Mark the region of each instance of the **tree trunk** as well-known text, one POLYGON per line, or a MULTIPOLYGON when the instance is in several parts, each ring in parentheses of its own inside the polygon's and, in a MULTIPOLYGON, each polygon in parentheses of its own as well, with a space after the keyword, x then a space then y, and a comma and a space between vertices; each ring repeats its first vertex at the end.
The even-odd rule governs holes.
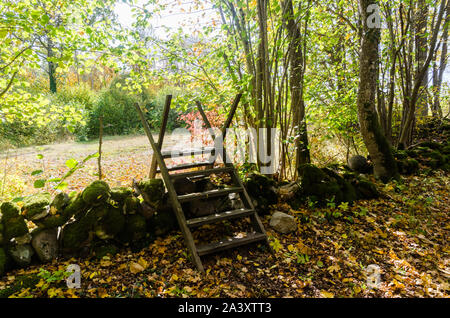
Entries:
POLYGON ((433 96, 434 98, 432 106, 432 110, 433 116, 438 118, 442 118, 442 110, 440 104, 440 95, 443 78, 444 72, 446 68, 447 63, 448 43, 448 38, 449 34, 448 23, 450 22, 449 13, 450 8, 449 7, 450 2, 448 2, 444 27, 442 38, 442 48, 440 56, 440 64, 438 69, 437 64, 437 58, 435 55, 435 62, 433 66, 433 96))
POLYGON ((310 162, 310 154, 308 146, 307 128, 305 118, 305 108, 303 96, 304 82, 304 76, 303 61, 304 57, 302 36, 300 28, 297 24, 296 25, 293 7, 292 0, 286 0, 283 4, 284 9, 283 13, 290 43, 289 51, 290 73, 289 83, 291 92, 291 107, 293 110, 293 121, 294 131, 296 134, 295 144, 296 150, 296 169, 301 164, 310 162))
POLYGON ((53 46, 54 46, 52 41, 49 36, 47 43, 48 46, 47 49, 48 65, 49 84, 49 88, 52 93, 56 93, 57 92, 56 73, 56 67, 54 63, 51 59, 54 55, 53 50, 53 46))
MULTIPOLYGON (((425 0, 418 0, 417 5, 416 11, 415 26, 415 48, 416 70, 416 76, 420 76, 420 68, 424 65, 427 58, 427 54, 428 50, 427 45, 427 31, 428 9, 428 5, 425 0)), ((417 117, 422 117, 428 115, 428 96, 427 92, 428 82, 428 71, 426 71, 424 75, 420 78, 417 79, 420 83, 419 94, 416 107, 417 117)))
POLYGON ((410 143, 412 134, 415 124, 415 110, 418 99, 423 78, 427 72, 430 64, 435 53, 437 39, 443 19, 443 15, 446 10, 446 8, 450 2, 450 0, 446 1, 442 0, 436 22, 432 28, 433 32, 431 38, 426 60, 420 69, 414 81, 414 84, 411 93, 404 96, 404 102, 409 106, 404 115, 402 128, 400 133, 399 144, 404 147, 410 143))
POLYGON ((360 0, 361 17, 363 22, 362 39, 360 57, 360 78, 357 101, 359 123, 362 136, 369 153, 374 164, 374 174, 384 182, 386 182, 393 178, 398 178, 397 166, 393 156, 388 142, 381 130, 376 111, 376 101, 378 73, 379 54, 380 28, 370 28, 367 22, 369 17, 368 8, 369 6, 378 4, 376 0, 360 0))

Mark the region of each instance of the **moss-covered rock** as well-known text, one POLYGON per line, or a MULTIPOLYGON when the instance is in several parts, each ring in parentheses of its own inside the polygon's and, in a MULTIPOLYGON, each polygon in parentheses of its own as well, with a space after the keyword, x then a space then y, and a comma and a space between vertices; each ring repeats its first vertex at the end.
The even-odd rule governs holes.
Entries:
POLYGON ((113 244, 103 244, 101 245, 96 245, 93 250, 96 258, 98 259, 102 259, 105 256, 109 256, 107 255, 113 256, 118 253, 118 248, 113 244))
POLYGON ((424 141, 416 145, 416 147, 427 148, 440 151, 442 149, 443 145, 441 143, 433 141, 424 141))
POLYGON ((125 200, 124 202, 123 209, 126 214, 136 214, 138 211, 139 213, 140 205, 140 200, 137 198, 133 196, 128 196, 125 200))
POLYGON ((257 173, 252 173, 244 180, 244 184, 246 188, 248 193, 252 199, 255 207, 257 211, 260 215, 268 214, 270 210, 269 206, 272 205, 277 204, 278 198, 275 186, 276 186, 276 182, 272 179, 264 175, 257 173))
POLYGON ((49 212, 49 206, 51 202, 51 197, 50 193, 44 192, 46 193, 39 193, 26 197, 23 201, 22 213, 25 218, 32 221, 40 219, 46 216, 49 212))
POLYGON ((19 215, 19 216, 3 220, 3 224, 4 230, 3 229, 4 239, 6 241, 8 241, 13 238, 22 236, 28 233, 29 231, 25 221, 23 217, 19 215))
POLYGON ((339 185, 340 191, 341 193, 336 196, 335 198, 335 202, 348 202, 350 203, 358 199, 358 197, 355 189, 350 182, 349 182, 337 173, 331 169, 327 168, 322 168, 322 172, 323 171, 330 177, 332 181, 337 183, 339 185))
POLYGON ((0 223, 0 246, 3 246, 5 243, 4 236, 3 232, 4 234, 4 227, 1 221, 0 223))
POLYGON ((149 205, 156 209, 160 206, 165 190, 164 184, 162 179, 151 179, 142 181, 138 182, 138 187, 142 193, 145 200, 149 205))
POLYGON ((160 236, 164 235, 169 232, 178 228, 178 224, 173 210, 169 207, 162 209, 157 211, 148 221, 147 226, 148 232, 156 236, 160 236))
POLYGON ((133 192, 131 188, 127 187, 115 187, 111 189, 111 199, 119 203, 123 203, 127 197, 131 196, 133 192))
POLYGON ((3 222, 11 218, 15 218, 15 217, 19 216, 20 212, 20 207, 16 204, 13 202, 3 202, 0 209, 1 209, 2 217, 3 222))
POLYGON ((340 186, 336 180, 328 175, 321 169, 311 164, 302 164, 298 169, 298 174, 301 181, 301 195, 308 197, 313 201, 320 203, 324 203, 327 201, 334 200, 335 203, 342 202, 343 198, 343 194, 340 186))
POLYGON ((50 205, 50 214, 61 214, 64 209, 69 203, 70 200, 69 195, 63 192, 59 192, 54 198, 50 205))
POLYGON ((125 225, 125 217, 121 209, 110 206, 107 210, 106 215, 96 224, 95 228, 95 232, 97 236, 101 239, 110 239, 112 238, 122 231, 125 225))
POLYGON ((5 273, 6 269, 7 262, 7 258, 5 250, 1 247, 0 248, 0 277, 5 273))
POLYGON ((380 195, 380 194, 375 185, 375 184, 363 178, 358 178, 353 184, 354 188, 355 187, 358 199, 375 199, 381 196, 380 195))
POLYGON ((417 160, 413 159, 405 159, 401 160, 397 160, 397 164, 399 171, 399 173, 406 175, 409 175, 415 173, 419 168, 419 164, 417 160))
POLYGON ((63 229, 62 236, 62 240, 63 248, 66 250, 74 251, 79 249, 89 238, 89 229, 85 227, 81 221, 75 221, 65 225, 63 229))
POLYGON ((97 180, 93 182, 87 187, 86 187, 82 193, 82 199, 89 205, 97 205, 101 204, 105 202, 110 198, 111 194, 109 185, 105 182, 100 180, 97 180))
POLYGON ((123 230, 118 236, 119 240, 123 242, 123 243, 127 243, 137 241, 145 238, 146 234, 146 221, 144 217, 138 214, 133 215, 127 215, 126 218, 125 226, 123 230))
MULTIPOLYGON (((42 228, 54 228, 62 226, 69 221, 72 216, 77 215, 77 219, 79 219, 85 215, 88 210, 88 205, 84 201, 81 196, 81 194, 75 194, 77 195, 68 196, 68 202, 64 204, 58 203, 59 207, 54 209, 51 206, 49 215, 42 219, 35 221, 38 226, 42 228)), ((61 198, 61 202, 65 200, 64 198, 61 198)))
POLYGON ((396 152, 395 150, 393 154, 396 159, 404 159, 408 158, 409 155, 407 151, 405 150, 397 150, 396 152))
POLYGON ((87 213, 79 219, 71 223, 65 225, 63 229, 62 241, 63 243, 63 248, 67 250, 77 250, 89 241, 93 237, 89 234, 94 231, 94 227, 98 221, 105 217, 108 211, 108 206, 100 205, 102 206, 97 206, 87 211, 87 213))
POLYGON ((74 215, 76 219, 80 219, 81 217, 85 215, 89 208, 89 205, 83 200, 82 195, 83 194, 78 194, 72 197, 71 197, 68 204, 63 211, 62 215, 66 218, 69 219, 74 215))
POLYGON ((71 218, 69 216, 69 218, 63 215, 50 215, 46 217, 36 222, 36 223, 39 227, 46 228, 54 228, 62 226, 71 218))

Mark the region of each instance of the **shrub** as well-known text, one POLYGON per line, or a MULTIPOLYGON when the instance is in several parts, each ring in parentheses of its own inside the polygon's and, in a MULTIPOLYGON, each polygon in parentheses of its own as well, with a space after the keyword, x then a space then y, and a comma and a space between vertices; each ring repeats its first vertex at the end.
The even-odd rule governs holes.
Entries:
MULTIPOLYGON (((102 91, 98 97, 97 101, 90 112, 87 127, 88 137, 93 138, 98 137, 99 131, 99 117, 103 116, 103 131, 105 135, 120 135, 131 134, 143 131, 142 125, 139 116, 136 111, 134 104, 137 103, 144 106, 148 122, 151 128, 155 129, 159 128, 161 123, 164 104, 164 100, 161 101, 161 96, 157 94, 156 98, 152 98, 148 92, 144 92, 139 95, 131 95, 116 85, 124 82, 124 78, 118 78, 113 80, 109 88, 102 91)), ((172 107, 169 116, 167 128, 169 130, 179 127, 181 123, 177 121, 178 114, 172 107)))
POLYGON ((5 148, 44 144, 66 139, 71 137, 72 133, 81 134, 86 123, 85 119, 87 115, 86 109, 93 106, 95 98, 94 92, 83 86, 78 87, 62 88, 58 93, 47 95, 48 104, 41 106, 33 118, 26 120, 18 119, 12 122, 4 122, 0 127, 0 147, 5 148))

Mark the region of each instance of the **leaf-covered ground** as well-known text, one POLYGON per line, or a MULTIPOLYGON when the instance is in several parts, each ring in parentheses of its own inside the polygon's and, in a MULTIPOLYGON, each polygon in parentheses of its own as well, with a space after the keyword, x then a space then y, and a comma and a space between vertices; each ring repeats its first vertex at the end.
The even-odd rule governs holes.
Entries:
MULTIPOLYGON (((262 218, 269 235, 273 254, 263 245, 252 245, 202 258, 207 274, 201 276, 190 261, 180 233, 174 232, 166 237, 158 239, 136 254, 127 249, 112 257, 62 260, 43 266, 36 265, 26 270, 17 270, 9 273, 0 280, 0 289, 10 286, 24 274, 37 273, 43 269, 49 272, 46 277, 42 276, 37 287, 19 290, 12 296, 27 297, 300 297, 448 297, 450 293, 449 220, 450 205, 449 190, 450 177, 440 172, 429 176, 423 175, 408 177, 401 183, 378 184, 384 195, 383 199, 357 202, 354 206, 291 209, 286 203, 272 208, 297 216, 298 229, 294 234, 282 235, 275 232, 269 226, 269 216, 262 218), (64 271, 68 265, 74 263, 80 265, 82 273, 81 289, 68 289, 57 270, 64 271), (372 263, 381 268, 381 283, 377 289, 368 289, 365 268, 372 263)), ((197 233, 202 236, 217 235, 217 230, 230 234, 240 232, 243 224, 224 223, 218 228, 207 227, 197 233)))

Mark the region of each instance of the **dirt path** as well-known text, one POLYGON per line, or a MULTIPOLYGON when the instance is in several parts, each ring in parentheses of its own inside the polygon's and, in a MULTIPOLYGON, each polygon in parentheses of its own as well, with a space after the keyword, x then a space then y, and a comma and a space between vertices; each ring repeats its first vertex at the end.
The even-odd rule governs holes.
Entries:
MULTIPOLYGON (((27 195, 37 191, 33 186, 34 180, 55 177, 61 177, 68 169, 65 164, 68 159, 73 158, 81 162, 88 155, 98 152, 98 140, 87 142, 70 142, 22 148, 6 151, 0 153, 0 180, 2 197, 6 200, 21 195, 27 195), (31 172, 39 169, 44 171, 40 176, 30 177, 31 172), (38 159, 37 154, 43 154, 43 159, 38 159)), ((109 136, 104 139, 102 149, 102 170, 105 175, 104 179, 112 185, 129 185, 133 179, 144 179, 148 173, 152 151, 146 136, 109 136)), ((69 184, 68 191, 81 189, 97 178, 97 159, 91 159, 84 167, 80 169, 68 180, 69 184)), ((184 147, 189 147, 190 135, 179 133, 169 134, 165 136, 164 149, 184 147)), ((46 190, 52 191, 51 187, 47 185, 46 190)), ((156 141, 157 135, 153 134, 156 141)))

